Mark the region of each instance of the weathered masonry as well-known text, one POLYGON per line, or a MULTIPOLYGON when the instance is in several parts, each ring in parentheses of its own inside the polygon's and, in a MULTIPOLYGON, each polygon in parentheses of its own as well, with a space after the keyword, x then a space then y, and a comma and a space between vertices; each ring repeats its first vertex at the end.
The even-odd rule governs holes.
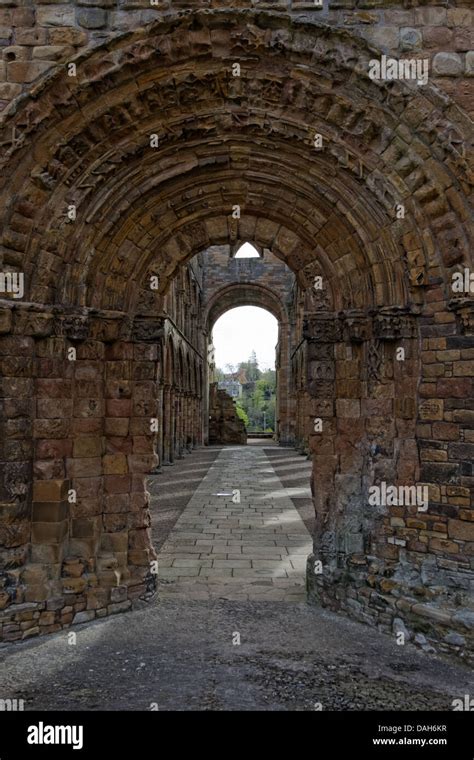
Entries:
POLYGON ((23 278, 15 293, 4 275, 0 313, 1 430, 0 443, 0 621, 3 640, 15 640, 125 609, 155 586, 146 475, 206 440, 209 333, 217 316, 231 306, 249 302, 266 307, 279 318, 279 438, 312 455, 316 531, 307 573, 309 599, 386 630, 421 634, 440 649, 469 655, 474 625, 473 582, 474 326, 472 220, 473 9, 470 2, 392 2, 388 0, 324 0, 320 10, 310 2, 162 2, 107 0, 33 4, 12 0, 0 6, 0 188, 1 270, 23 278), (383 56, 427 61, 428 82, 370 77, 371 62, 383 56), (374 486, 385 494, 414 485, 428 488, 428 504, 393 498, 371 502, 374 486), (230 255, 246 240, 264 254, 250 271, 238 270, 230 255), (452 287, 457 274, 465 285, 452 287))

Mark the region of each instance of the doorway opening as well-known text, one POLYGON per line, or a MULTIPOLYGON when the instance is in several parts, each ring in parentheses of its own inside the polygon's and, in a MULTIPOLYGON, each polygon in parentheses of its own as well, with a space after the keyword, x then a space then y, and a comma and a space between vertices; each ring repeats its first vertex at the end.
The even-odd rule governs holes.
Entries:
POLYGON ((213 328, 211 339, 214 351, 214 365, 211 370, 210 383, 210 441, 229 443, 247 442, 256 443, 266 440, 277 440, 278 402, 278 381, 276 367, 276 353, 278 348, 280 327, 277 318, 264 308, 253 306, 241 306, 229 310, 218 318, 213 328))

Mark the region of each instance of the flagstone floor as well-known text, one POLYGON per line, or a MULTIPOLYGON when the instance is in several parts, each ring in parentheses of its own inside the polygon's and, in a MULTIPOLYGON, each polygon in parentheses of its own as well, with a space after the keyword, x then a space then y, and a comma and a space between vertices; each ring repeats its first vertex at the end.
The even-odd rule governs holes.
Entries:
POLYGON ((161 598, 202 599, 222 598, 235 600, 288 601, 303 601, 305 597, 305 574, 306 560, 312 549, 311 536, 276 473, 264 450, 257 446, 223 448, 196 490, 161 549, 158 558, 159 594, 161 598))

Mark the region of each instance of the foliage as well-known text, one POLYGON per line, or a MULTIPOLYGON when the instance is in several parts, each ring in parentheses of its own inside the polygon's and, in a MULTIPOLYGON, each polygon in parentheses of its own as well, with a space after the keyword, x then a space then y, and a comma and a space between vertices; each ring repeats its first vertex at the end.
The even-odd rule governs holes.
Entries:
MULTIPOLYGON (((236 401, 237 413, 244 422, 247 429, 256 432, 275 432, 276 382, 276 370, 261 370, 258 365, 258 361, 254 350, 246 362, 241 362, 238 367, 228 365, 227 369, 233 374, 241 372, 246 381, 242 387, 242 396, 236 401)), ((218 368, 217 371, 223 379, 228 375, 218 368)))
POLYGON ((236 411, 239 418, 243 421, 246 428, 249 428, 249 418, 247 414, 243 408, 240 404, 240 400, 236 400, 236 411))

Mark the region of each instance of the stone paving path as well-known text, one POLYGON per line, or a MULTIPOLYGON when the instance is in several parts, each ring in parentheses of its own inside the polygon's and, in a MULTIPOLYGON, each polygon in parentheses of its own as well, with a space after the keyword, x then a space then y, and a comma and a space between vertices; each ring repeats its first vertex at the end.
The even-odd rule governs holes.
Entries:
POLYGON ((159 596, 186 599, 209 599, 220 598, 236 600, 287 601, 303 601, 305 597, 305 561, 312 548, 311 537, 264 451, 259 447, 241 446, 224 448, 200 484, 163 545, 158 556, 159 596), (240 491, 240 503, 233 501, 234 490, 240 491))

